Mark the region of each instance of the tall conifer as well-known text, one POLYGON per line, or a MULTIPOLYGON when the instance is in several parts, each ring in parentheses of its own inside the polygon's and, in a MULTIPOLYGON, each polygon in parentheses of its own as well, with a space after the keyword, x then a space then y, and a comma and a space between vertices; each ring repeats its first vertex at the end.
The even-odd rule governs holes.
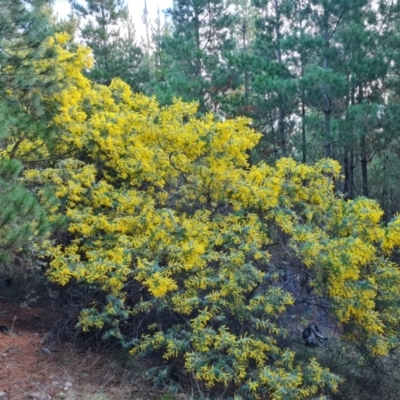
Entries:
POLYGON ((49 109, 44 99, 46 94, 52 93, 60 84, 60 78, 54 73, 52 59, 54 55, 48 43, 52 30, 49 17, 50 10, 46 1, 0 0, 0 64, 1 68, 0 81, 0 242, 0 275, 10 278, 15 274, 14 267, 15 257, 23 251, 30 241, 40 238, 47 228, 46 218, 34 195, 19 182, 19 177, 23 167, 21 162, 31 158, 37 149, 33 144, 46 143, 53 129, 49 125, 49 109), (26 143, 30 143, 29 151, 19 150, 26 143))
POLYGON ((226 0, 174 0, 172 8, 166 11, 171 20, 171 35, 162 37, 162 61, 165 67, 162 78, 155 87, 159 100, 163 103, 170 103, 173 97, 180 97, 186 101, 195 100, 199 102, 201 111, 216 106, 216 97, 230 88, 229 72, 225 60, 225 53, 233 50, 233 41, 231 29, 233 21, 229 9, 230 2, 226 0))
POLYGON ((128 83, 135 91, 140 90, 142 84, 144 80, 144 72, 142 67, 143 57, 142 51, 136 42, 133 26, 125 0, 86 0, 83 2, 75 0, 71 0, 73 9, 81 20, 80 34, 85 44, 92 49, 95 63, 93 68, 88 72, 88 76, 96 82, 104 84, 109 84, 113 78, 119 77, 128 83))
POLYGON ((287 62, 287 50, 284 46, 285 40, 291 28, 294 9, 293 2, 289 0, 256 0, 254 3, 258 12, 255 49, 253 88, 256 95, 255 100, 256 111, 255 115, 258 127, 265 135, 266 142, 272 143, 274 152, 286 157, 290 152, 290 136, 292 128, 291 117, 297 102, 296 95, 296 82, 287 62))

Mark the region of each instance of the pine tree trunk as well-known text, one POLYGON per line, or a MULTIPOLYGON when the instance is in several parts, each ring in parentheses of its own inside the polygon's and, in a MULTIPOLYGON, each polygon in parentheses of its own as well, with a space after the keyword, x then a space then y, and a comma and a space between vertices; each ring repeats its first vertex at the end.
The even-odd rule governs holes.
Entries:
MULTIPOLYGON (((368 197, 369 193, 368 182, 368 158, 366 140, 366 133, 367 127, 365 126, 361 134, 360 140, 361 162, 362 189, 362 195, 368 197)), ((363 93, 363 86, 361 83, 358 87, 359 92, 358 95, 358 100, 359 104, 362 104, 364 98, 363 93)))
POLYGON ((144 0, 144 7, 142 17, 142 21, 145 26, 146 34, 146 52, 147 62, 150 58, 150 22, 148 18, 148 11, 147 4, 147 0, 144 0))
POLYGON ((349 198, 349 173, 350 175, 349 166, 349 150, 347 149, 345 149, 345 155, 343 161, 343 166, 344 180, 343 189, 342 191, 346 198, 349 198))
MULTIPOLYGON (((105 32, 103 40, 104 61, 104 63, 106 72, 107 71, 109 71, 108 49, 107 42, 107 29, 105 11, 104 6, 101 2, 102 27, 103 31, 105 32)), ((109 82, 106 83, 109 84, 109 82)))
MULTIPOLYGON (((275 28, 276 40, 277 48, 276 46, 277 56, 277 60, 279 64, 282 64, 281 36, 280 27, 280 10, 278 0, 275 0, 275 28)), ((280 145, 282 156, 285 157, 287 153, 286 144, 285 129, 284 120, 285 116, 284 111, 282 105, 280 105, 278 111, 278 128, 280 139, 280 145)))
POLYGON ((363 133, 360 140, 361 152, 361 163, 362 185, 362 195, 368 197, 369 193, 368 182, 368 159, 366 145, 366 141, 365 132, 363 132, 363 133))
POLYGON ((201 60, 200 56, 201 52, 200 41, 200 24, 199 15, 197 11, 197 9, 195 9, 194 14, 195 12, 194 19, 195 33, 194 31, 196 45, 195 64, 195 76, 198 80, 201 76, 201 60))
MULTIPOLYGON (((247 69, 246 70, 244 74, 244 78, 245 98, 245 106, 249 106, 249 90, 250 92, 249 83, 249 73, 247 69)), ((243 22, 242 31, 242 48, 243 54, 247 55, 247 25, 246 21, 243 22)))
POLYGON ((330 110, 328 111, 324 111, 325 120, 324 123, 325 136, 324 151, 324 157, 326 158, 330 158, 332 153, 332 149, 331 130, 331 114, 330 110))
MULTIPOLYGON (((302 131, 302 162, 306 164, 307 156, 306 130, 305 121, 305 117, 306 113, 305 106, 305 92, 303 88, 301 91, 301 109, 302 131)), ((299 1, 299 12, 298 16, 300 31, 300 40, 303 45, 304 39, 304 30, 301 17, 300 11, 302 7, 302 3, 303 2, 299 1)), ((304 74, 305 65, 304 54, 302 50, 300 55, 301 73, 301 78, 303 78, 304 74)))
POLYGON ((307 148, 306 137, 305 118, 305 107, 304 96, 304 92, 303 90, 302 97, 302 103, 301 105, 302 109, 301 114, 302 112, 302 162, 305 163, 306 163, 307 155, 307 148))
MULTIPOLYGON (((324 158, 330 158, 332 153, 331 146, 332 148, 331 127, 331 105, 330 100, 328 96, 328 89, 330 88, 324 86, 323 90, 324 90, 325 105, 324 110, 324 131, 325 135, 324 152, 324 158)), ((328 69, 329 67, 328 55, 329 51, 329 17, 327 8, 325 6, 324 11, 324 39, 325 43, 323 67, 324 69, 328 69)))
POLYGON ((354 197, 354 171, 355 167, 354 162, 354 150, 352 144, 351 147, 350 151, 349 170, 349 199, 353 199, 354 197))

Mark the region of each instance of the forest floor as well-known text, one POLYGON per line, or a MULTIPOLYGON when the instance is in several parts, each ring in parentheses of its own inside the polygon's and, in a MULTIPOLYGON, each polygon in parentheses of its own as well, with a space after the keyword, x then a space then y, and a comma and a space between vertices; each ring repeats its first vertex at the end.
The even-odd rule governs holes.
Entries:
POLYGON ((57 344, 47 340, 47 333, 56 316, 52 312, 43 308, 35 307, 27 309, 15 304, 0 303, 0 400, 25 400, 32 399, 41 400, 60 399, 73 400, 77 399, 90 400, 149 400, 172 399, 152 389, 150 384, 141 375, 141 367, 124 366, 115 351, 105 355, 105 351, 86 349, 79 349, 77 345, 67 343, 57 344))

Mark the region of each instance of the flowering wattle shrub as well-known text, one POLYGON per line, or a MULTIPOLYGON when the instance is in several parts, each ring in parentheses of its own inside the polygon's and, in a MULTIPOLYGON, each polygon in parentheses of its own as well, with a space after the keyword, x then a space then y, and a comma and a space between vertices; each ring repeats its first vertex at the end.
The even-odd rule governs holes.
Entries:
POLYGON ((196 105, 176 101, 172 106, 161 108, 154 99, 132 94, 126 84, 115 79, 109 87, 93 84, 82 76, 76 62, 69 72, 70 83, 51 100, 59 110, 53 122, 62 133, 55 146, 69 155, 52 168, 26 170, 25 180, 35 185, 52 188, 58 200, 48 211, 55 218, 66 217, 69 240, 65 242, 49 241, 43 244, 51 260, 48 273, 49 279, 62 285, 75 281, 86 283, 104 292, 105 301, 92 304, 81 313, 80 324, 83 330, 105 329, 131 348, 132 354, 146 354, 156 350, 167 360, 180 360, 185 371, 209 387, 221 385, 230 387, 237 397, 255 398, 267 395, 274 399, 300 399, 319 394, 323 388, 337 389, 340 379, 312 359, 306 364, 297 362, 293 351, 278 344, 287 332, 279 319, 295 302, 293 293, 280 284, 281 271, 270 260, 276 249, 286 248, 309 275, 314 295, 325 299, 337 323, 347 327, 346 332, 350 340, 363 340, 372 356, 387 354, 396 343, 400 317, 398 304, 400 281, 399 267, 388 260, 388 256, 400 242, 400 218, 396 218, 384 228, 380 221, 383 212, 375 202, 362 197, 348 202, 334 194, 334 183, 340 173, 339 164, 326 158, 313 166, 299 164, 291 159, 282 159, 273 167, 264 164, 249 166, 248 154, 261 136, 249 128, 249 120, 242 118, 221 122, 212 115, 196 117, 196 105), (134 333, 123 327, 130 321, 137 321, 134 333))

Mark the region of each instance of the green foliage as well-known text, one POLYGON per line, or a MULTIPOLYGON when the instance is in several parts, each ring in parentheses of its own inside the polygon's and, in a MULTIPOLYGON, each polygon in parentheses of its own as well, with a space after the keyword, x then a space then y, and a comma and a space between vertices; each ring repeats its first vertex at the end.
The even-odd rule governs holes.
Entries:
POLYGON ((31 245, 40 242, 48 229, 47 219, 35 196, 18 182, 18 178, 22 168, 21 164, 14 160, 0 160, 0 185, 2 189, 0 195, 0 257, 0 272, 12 277, 15 272, 13 269, 15 254, 22 254, 27 245, 31 245))
POLYGON ((128 9, 124 0, 109 0, 105 1, 91 0, 86 0, 84 4, 78 1, 71 1, 73 9, 81 20, 81 25, 80 34, 85 44, 92 50, 94 59, 94 65, 87 74, 92 80, 104 84, 109 84, 113 78, 119 77, 129 84, 134 91, 140 91, 144 82, 147 78, 147 72, 143 64, 143 54, 141 48, 136 44, 135 32, 132 21, 129 16, 128 9))
MULTIPOLYGON (((1 12, 0 21, 0 63, 2 67, 2 72, 0 78, 0 111, 1 117, 0 128, 0 153, 2 158, 7 157, 15 158, 21 144, 26 140, 47 139, 51 134, 52 130, 48 123, 50 118, 48 114, 50 110, 44 102, 44 96, 53 93, 58 86, 62 77, 57 75, 55 66, 52 62, 55 58, 54 48, 48 44, 52 33, 48 10, 46 1, 37 1, 25 2, 17 0, 12 2, 8 1, 0 1, 1 12)), ((32 154, 35 149, 30 149, 32 154)), ((23 155, 19 154, 18 159, 23 155)))
POLYGON ((171 19, 171 34, 156 38, 160 41, 159 63, 160 61, 159 71, 155 71, 155 76, 149 87, 148 93, 156 95, 161 104, 171 104, 174 97, 178 97, 186 101, 195 101, 199 102, 201 113, 217 105, 216 96, 229 90, 230 86, 230 73, 226 65, 222 60, 234 47, 232 29, 233 19, 229 11, 229 1, 223 0, 201 0, 193 2, 186 0, 176 0, 171 8, 166 12, 171 19))
MULTIPOLYGON (((54 62, 56 55, 55 48, 52 44, 52 29, 48 1, 0 1, 0 62, 1 66, 0 85, 0 169, 0 272, 10 277, 26 272, 24 265, 34 266, 31 258, 49 228, 47 219, 35 196, 20 181, 20 176, 23 166, 18 160, 38 160, 42 154, 43 144, 55 130, 49 123, 53 115, 52 110, 45 100, 62 87, 62 77, 54 62)), ((45 192, 43 198, 47 198, 45 192)))
POLYGON ((308 360, 309 358, 316 357, 319 363, 328 367, 330 371, 337 373, 346 378, 341 384, 337 396, 347 399, 363 398, 369 400, 387 399, 393 400, 397 398, 400 382, 398 375, 398 369, 399 355, 397 349, 386 357, 372 358, 367 355, 364 350, 362 344, 345 342, 336 334, 330 338, 328 345, 317 349, 303 346, 301 343, 296 346, 296 353, 299 360, 308 360))

